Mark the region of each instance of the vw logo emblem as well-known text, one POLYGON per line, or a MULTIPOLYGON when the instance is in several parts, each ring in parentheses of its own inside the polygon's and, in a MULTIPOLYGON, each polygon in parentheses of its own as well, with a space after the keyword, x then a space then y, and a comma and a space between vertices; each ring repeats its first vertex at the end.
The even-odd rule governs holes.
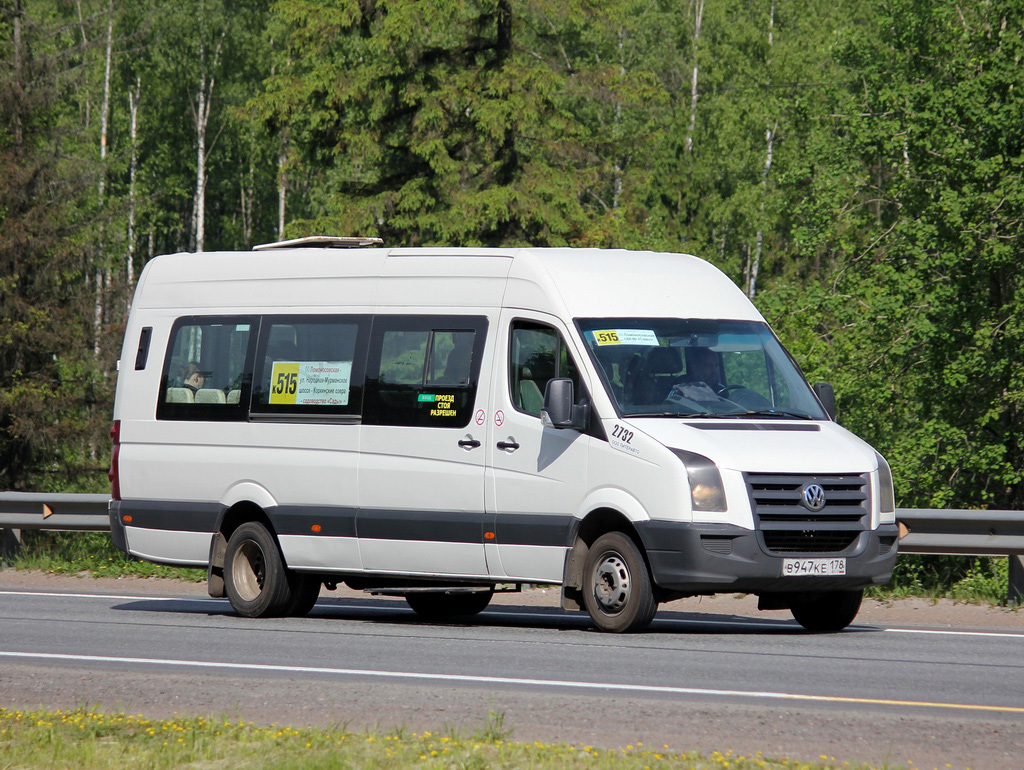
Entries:
POLYGON ((826 496, 825 491, 822 486, 816 483, 805 485, 802 491, 802 504, 809 510, 813 512, 821 511, 825 507, 826 501, 826 496))

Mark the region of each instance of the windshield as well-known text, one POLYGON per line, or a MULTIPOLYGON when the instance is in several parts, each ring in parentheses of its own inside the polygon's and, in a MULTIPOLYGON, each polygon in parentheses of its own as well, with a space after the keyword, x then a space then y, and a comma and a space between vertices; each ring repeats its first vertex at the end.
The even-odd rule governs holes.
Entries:
POLYGON ((796 365, 765 323, 743 321, 603 318, 599 319, 577 319, 577 324, 609 392, 623 416, 716 417, 783 417, 797 419, 828 419, 796 365))

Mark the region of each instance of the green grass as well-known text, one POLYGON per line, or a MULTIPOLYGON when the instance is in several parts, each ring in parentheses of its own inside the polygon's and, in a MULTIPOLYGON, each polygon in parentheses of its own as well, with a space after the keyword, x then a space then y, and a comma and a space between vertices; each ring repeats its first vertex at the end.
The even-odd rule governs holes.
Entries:
POLYGON ((936 599, 945 598, 963 602, 1006 606, 1008 597, 1008 575, 1009 563, 1007 557, 986 557, 911 555, 900 555, 894 570, 892 582, 888 585, 869 589, 866 594, 873 598, 888 600, 915 597, 936 599))
POLYGON ((96 577, 120 577, 127 576, 172 578, 193 582, 200 582, 206 580, 206 571, 202 569, 181 568, 162 566, 129 558, 115 547, 106 533, 93 533, 24 531, 21 551, 11 564, 14 569, 37 570, 55 574, 87 574, 96 577))
POLYGON ((708 755, 674 753, 665 746, 654 748, 639 744, 619 750, 596 749, 590 745, 522 743, 509 740, 500 715, 490 714, 481 729, 467 738, 449 730, 440 733, 404 731, 354 733, 343 728, 325 729, 257 726, 250 722, 184 717, 161 721, 138 716, 81 709, 66 711, 19 711, 0 707, 0 766, 7 768, 79 768, 86 770, 133 768, 272 768, 295 769, 342 768, 419 768, 445 770, 474 770, 526 768, 609 770, 723 770, 820 770, 852 767, 823 755, 821 763, 714 752, 708 755))

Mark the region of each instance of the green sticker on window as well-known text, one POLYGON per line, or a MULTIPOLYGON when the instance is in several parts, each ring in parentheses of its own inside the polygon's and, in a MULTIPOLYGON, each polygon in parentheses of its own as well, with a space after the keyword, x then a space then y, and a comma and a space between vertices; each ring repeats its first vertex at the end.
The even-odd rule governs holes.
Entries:
POLYGON ((436 395, 432 394, 418 394, 418 402, 427 402, 432 403, 436 401, 436 395))

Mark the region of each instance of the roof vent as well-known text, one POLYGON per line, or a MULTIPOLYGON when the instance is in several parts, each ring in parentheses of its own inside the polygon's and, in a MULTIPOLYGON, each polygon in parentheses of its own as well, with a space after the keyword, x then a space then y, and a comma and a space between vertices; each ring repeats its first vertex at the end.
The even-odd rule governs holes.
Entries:
POLYGON ((372 237, 309 236, 276 242, 257 245, 253 247, 252 251, 258 251, 299 247, 346 248, 352 248, 382 245, 384 241, 380 238, 372 237))

